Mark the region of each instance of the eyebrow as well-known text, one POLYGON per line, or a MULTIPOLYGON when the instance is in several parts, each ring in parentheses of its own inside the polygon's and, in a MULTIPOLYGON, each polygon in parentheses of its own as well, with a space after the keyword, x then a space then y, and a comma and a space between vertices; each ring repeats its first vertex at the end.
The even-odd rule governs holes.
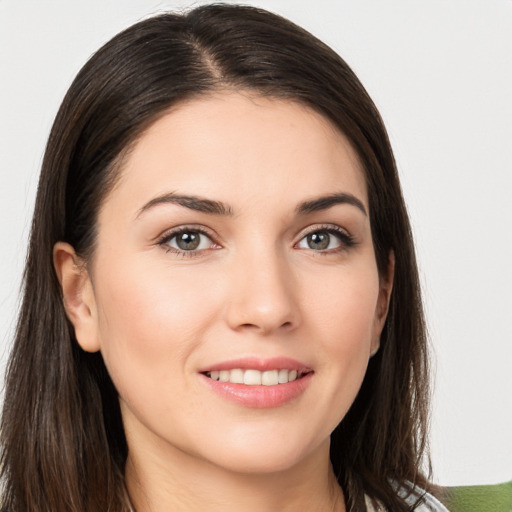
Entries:
POLYGON ((336 193, 331 195, 319 197, 299 204, 295 211, 300 214, 307 214, 325 210, 339 204, 348 204, 356 207, 363 212, 366 216, 368 215, 365 207, 361 200, 351 194, 345 193, 336 193))
MULTIPOLYGON (((135 218, 138 218, 145 212, 159 205, 168 204, 176 204, 192 210, 208 214, 224 216, 233 216, 233 211, 231 207, 219 201, 211 200, 197 196, 174 194, 176 193, 170 192, 152 199, 143 206, 138 212, 135 218)), ((319 197, 311 200, 300 203, 296 208, 296 212, 303 215, 325 210, 339 204, 348 204, 356 207, 366 215, 368 214, 362 202, 356 197, 351 194, 345 193, 336 193, 331 195, 319 197)))
POLYGON ((233 212, 231 207, 221 202, 195 196, 185 195, 180 195, 170 192, 152 199, 143 206, 137 213, 136 218, 138 218, 145 212, 159 205, 168 204, 176 204, 192 210, 204 213, 225 216, 232 216, 233 212))

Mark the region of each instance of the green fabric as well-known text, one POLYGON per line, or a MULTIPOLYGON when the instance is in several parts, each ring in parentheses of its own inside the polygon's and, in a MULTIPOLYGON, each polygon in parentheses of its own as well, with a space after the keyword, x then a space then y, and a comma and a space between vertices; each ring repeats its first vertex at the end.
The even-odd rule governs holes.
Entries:
POLYGON ((445 488, 445 495, 440 499, 451 512, 512 512, 512 481, 505 483, 496 485, 478 486, 471 486, 449 487, 445 488))

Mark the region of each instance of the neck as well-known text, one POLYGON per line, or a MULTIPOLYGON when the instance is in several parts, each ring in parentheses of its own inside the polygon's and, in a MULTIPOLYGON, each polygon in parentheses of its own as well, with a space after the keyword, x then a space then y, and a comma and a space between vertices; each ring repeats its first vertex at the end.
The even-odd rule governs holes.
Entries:
POLYGON ((328 442, 294 467, 274 473, 243 474, 235 473, 203 460, 199 460, 178 450, 174 454, 150 453, 144 451, 137 453, 130 450, 126 468, 126 482, 130 496, 137 512, 166 512, 170 510, 177 512, 187 512, 201 510, 212 512, 227 512, 243 510, 247 512, 258 512, 272 510, 283 512, 306 510, 313 512, 345 512, 344 497, 330 466, 328 442))

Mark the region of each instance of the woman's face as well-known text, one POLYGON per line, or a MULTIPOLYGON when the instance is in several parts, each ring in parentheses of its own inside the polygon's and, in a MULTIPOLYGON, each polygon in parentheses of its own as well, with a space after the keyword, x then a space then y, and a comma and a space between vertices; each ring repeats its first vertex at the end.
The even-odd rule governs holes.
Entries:
POLYGON ((378 275, 371 235, 366 184, 357 156, 345 138, 321 115, 297 103, 232 93, 220 94, 182 104, 156 122, 146 131, 122 164, 120 180, 100 209, 97 247, 90 269, 90 279, 82 295, 89 312, 74 320, 80 345, 88 351, 100 350, 119 394, 130 454, 143 449, 145 454, 156 458, 180 456, 240 472, 268 472, 290 468, 328 447, 330 433, 345 415, 360 388, 371 353, 376 351, 387 308, 390 284, 378 275))

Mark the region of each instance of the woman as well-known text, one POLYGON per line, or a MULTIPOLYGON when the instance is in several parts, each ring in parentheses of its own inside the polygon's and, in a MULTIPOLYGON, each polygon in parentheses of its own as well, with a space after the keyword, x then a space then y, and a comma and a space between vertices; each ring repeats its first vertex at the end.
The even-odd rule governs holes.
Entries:
POLYGON ((355 75, 332 50, 292 23, 261 10, 231 5, 202 6, 184 15, 167 14, 138 23, 115 37, 95 54, 76 77, 57 115, 43 162, 25 276, 24 298, 8 372, 2 425, 4 505, 8 511, 65 511, 253 510, 445 510, 430 494, 420 467, 426 443, 428 372, 425 332, 413 245, 391 149, 378 112, 355 75))

